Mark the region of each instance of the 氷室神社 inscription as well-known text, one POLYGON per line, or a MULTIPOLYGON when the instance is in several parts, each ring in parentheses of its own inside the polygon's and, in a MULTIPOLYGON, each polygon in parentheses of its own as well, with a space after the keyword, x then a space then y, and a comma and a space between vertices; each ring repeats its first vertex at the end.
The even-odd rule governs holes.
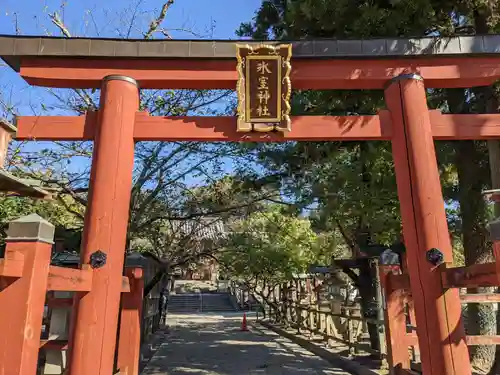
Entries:
POLYGON ((238 131, 248 132, 253 131, 267 132, 275 130, 290 131, 290 105, 291 85, 290 76, 291 66, 290 62, 291 54, 291 45, 279 45, 275 46, 265 45, 253 46, 247 45, 237 45, 238 73, 238 85, 237 89, 238 99, 238 131))

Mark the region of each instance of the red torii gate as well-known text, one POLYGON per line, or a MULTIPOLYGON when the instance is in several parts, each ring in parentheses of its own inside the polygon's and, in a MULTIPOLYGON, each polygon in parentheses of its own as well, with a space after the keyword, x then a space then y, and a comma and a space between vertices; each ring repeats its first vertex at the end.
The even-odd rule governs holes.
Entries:
MULTIPOLYGON (((121 40, 0 37, 0 55, 31 85, 67 88, 102 88, 99 112, 78 116, 17 117, 17 140, 94 140, 89 204, 86 212, 81 265, 87 265, 98 250, 108 255, 106 265, 93 271, 91 291, 77 295, 73 334, 70 344, 70 371, 72 375, 111 374, 113 367, 134 154, 134 141, 201 141, 370 140, 390 140, 392 144, 408 260, 409 280, 414 301, 423 372, 427 375, 471 375, 458 291, 450 280, 463 281, 463 271, 437 267, 426 259, 428 251, 435 248, 443 252, 446 262, 451 262, 452 254, 434 147, 433 139, 500 139, 500 114, 446 115, 427 109, 425 88, 468 87, 491 84, 500 77, 500 58, 487 53, 496 36, 452 38, 441 45, 431 38, 416 40, 336 41, 294 42, 292 82, 295 89, 384 89, 387 109, 374 116, 310 116, 292 117, 292 131, 285 133, 237 133, 235 117, 154 117, 139 111, 139 89, 235 89, 237 80, 234 42, 206 41, 127 41, 121 40), (425 52, 428 46, 434 46, 434 53, 425 52), (477 53, 473 57, 462 53, 477 53)), ((498 285, 498 264, 486 265, 488 283, 498 285)), ((482 272, 479 266, 468 270, 470 276, 482 272)))

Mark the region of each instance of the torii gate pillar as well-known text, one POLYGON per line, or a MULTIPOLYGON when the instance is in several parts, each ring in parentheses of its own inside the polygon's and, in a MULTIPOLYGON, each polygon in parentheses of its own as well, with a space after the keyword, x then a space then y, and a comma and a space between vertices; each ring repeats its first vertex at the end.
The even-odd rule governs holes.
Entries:
POLYGON ((78 293, 75 297, 75 306, 73 338, 70 354, 70 374, 75 375, 108 375, 113 373, 118 320, 131 191, 134 159, 134 140, 133 136, 135 117, 139 107, 139 91, 136 81, 130 77, 112 75, 105 77, 102 84, 98 124, 94 141, 89 197, 85 215, 85 221, 82 246, 82 264, 94 264, 92 290, 87 293, 78 293), (97 264, 91 261, 97 251, 106 254, 105 264, 97 264))
POLYGON ((427 375, 471 375, 471 370, 463 325, 461 319, 461 303, 459 298, 458 289, 443 289, 440 268, 427 259, 428 250, 437 249, 444 255, 444 262, 452 262, 452 249, 448 230, 431 126, 423 79, 418 74, 405 74, 392 79, 385 92, 387 106, 391 113, 393 124, 393 135, 392 144, 405 241, 407 249, 408 270, 415 309, 418 339, 423 368, 422 372, 427 375))

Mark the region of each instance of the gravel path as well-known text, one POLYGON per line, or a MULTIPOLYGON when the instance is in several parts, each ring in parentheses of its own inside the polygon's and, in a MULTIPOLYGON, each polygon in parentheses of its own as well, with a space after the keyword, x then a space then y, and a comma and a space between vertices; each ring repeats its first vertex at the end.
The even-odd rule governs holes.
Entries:
POLYGON ((316 374, 321 375, 350 375, 341 369, 334 368, 327 362, 288 340, 280 337, 274 333, 259 326, 250 326, 250 332, 240 332, 241 314, 226 314, 225 316, 217 315, 181 315, 171 316, 168 323, 171 331, 167 337, 168 341, 163 343, 142 374, 149 375, 253 375, 261 374, 276 375, 316 374))

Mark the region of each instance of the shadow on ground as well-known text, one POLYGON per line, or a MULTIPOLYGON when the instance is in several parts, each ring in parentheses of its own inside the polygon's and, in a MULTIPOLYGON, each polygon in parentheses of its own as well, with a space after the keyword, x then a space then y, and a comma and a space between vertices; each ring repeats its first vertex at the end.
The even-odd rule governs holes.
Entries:
POLYGON ((327 348, 334 354, 343 358, 352 360, 369 369, 375 371, 380 371, 383 367, 383 362, 379 355, 373 355, 369 354, 370 344, 368 338, 358 341, 358 347, 353 356, 350 356, 350 352, 348 346, 343 343, 335 342, 330 343, 327 347, 323 336, 317 335, 304 334, 298 335, 296 330, 288 329, 281 325, 275 325, 279 328, 303 338, 321 347, 327 348))
POLYGON ((236 318, 177 316, 170 324, 170 334, 166 336, 166 340, 143 372, 144 375, 238 375, 257 374, 282 375, 307 374, 336 375, 349 375, 345 371, 331 367, 329 363, 270 331, 252 327, 250 332, 240 332, 240 321, 236 318))

